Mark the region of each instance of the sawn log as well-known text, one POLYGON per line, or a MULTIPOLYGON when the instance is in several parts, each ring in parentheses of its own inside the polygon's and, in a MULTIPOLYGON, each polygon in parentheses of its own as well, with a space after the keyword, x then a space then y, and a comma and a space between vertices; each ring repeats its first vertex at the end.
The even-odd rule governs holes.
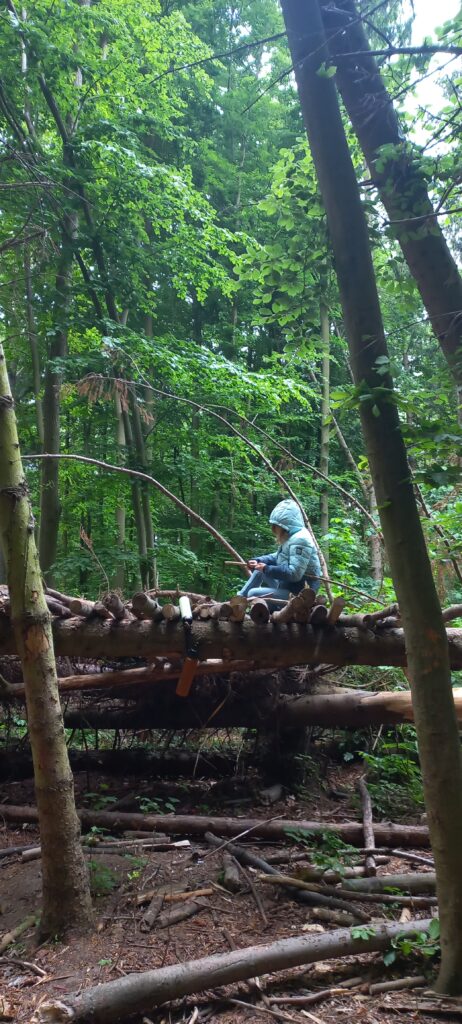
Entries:
MULTIPOLYGON (((192 627, 199 660, 219 658, 225 661, 247 661, 254 669, 287 667, 293 665, 325 663, 338 665, 365 664, 376 666, 404 666, 406 662, 403 630, 396 629, 375 633, 370 630, 338 626, 314 628, 308 624, 256 625, 251 620, 235 623, 213 621, 196 621, 192 627)), ((181 658, 185 656, 185 638, 182 623, 154 623, 146 620, 94 621, 72 618, 66 620, 54 619, 53 632, 56 654, 78 658, 93 657, 162 657, 176 652, 181 658)), ((447 629, 447 635, 452 669, 462 669, 462 629, 447 629)), ((9 618, 3 613, 0 617, 0 655, 17 653, 9 618)))
MULTIPOLYGON (((204 836, 207 831, 226 837, 236 838, 248 831, 252 837, 288 842, 291 833, 307 832, 314 836, 332 833, 339 836, 343 841, 363 848, 363 823, 351 822, 333 823, 292 819, 265 821, 252 818, 230 818, 194 815, 160 815, 99 811, 80 809, 78 813, 83 826, 89 828, 94 826, 106 828, 111 832, 130 830, 157 831, 171 835, 204 836)), ((388 822, 374 823, 374 833, 377 846, 393 847, 398 846, 414 849, 430 846, 427 826, 406 826, 388 822)), ((1 804, 1 817, 6 822, 36 823, 38 819, 36 807, 1 804)))

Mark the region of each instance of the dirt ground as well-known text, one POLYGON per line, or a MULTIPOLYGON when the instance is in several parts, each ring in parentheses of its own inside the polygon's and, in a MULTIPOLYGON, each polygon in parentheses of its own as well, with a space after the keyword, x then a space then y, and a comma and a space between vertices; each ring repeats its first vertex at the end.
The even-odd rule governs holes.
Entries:
MULTIPOLYGON (((245 877, 237 894, 224 890, 222 854, 193 839, 188 846, 146 852, 135 846, 118 853, 89 853, 97 927, 91 936, 35 947, 33 925, 0 955, 0 1021, 30 1022, 39 1002, 128 974, 158 967, 309 932, 329 930, 337 926, 317 920, 313 908, 295 903, 284 890, 254 881, 260 901, 260 910, 245 877), (178 891, 208 889, 196 916, 165 928, 146 929, 142 921, 150 902, 140 904, 140 896, 153 891, 164 896, 163 910, 185 904, 170 900, 178 891)), ((136 1024, 219 1021, 223 1024, 284 1020, 322 1024, 345 1021, 349 1024, 400 1024, 412 1020, 435 1021, 442 1017, 422 1010, 422 990, 431 986, 435 968, 432 961, 411 957, 387 967, 381 954, 364 954, 261 977, 258 982, 242 983, 220 991, 204 992, 136 1018, 136 1024), (423 973, 426 979, 422 989, 369 995, 369 983, 423 973), (328 998, 306 1007, 270 1002, 275 997, 305 994, 328 988, 335 990, 328 998), (354 978, 360 979, 345 995, 339 986, 354 978)), ((287 789, 270 807, 254 781, 213 780, 164 784, 147 780, 81 775, 76 778, 77 804, 109 809, 123 797, 126 810, 140 792, 170 814, 172 803, 177 813, 222 813, 235 816, 313 818, 328 821, 358 817, 358 808, 347 796, 354 791, 354 771, 333 767, 326 772, 323 783, 296 794, 287 789), (340 789, 347 797, 339 800, 340 789)), ((24 863, 16 855, 0 859, 0 938, 32 914, 40 914, 40 859, 24 863)), ((32 782, 5 784, 0 791, 0 848, 31 845, 38 841, 37 829, 27 825, 14 829, 1 822, 1 803, 33 804, 32 782)), ((288 873, 300 870, 300 862, 290 865, 291 857, 301 849, 295 845, 271 846, 248 839, 248 848, 264 858, 284 848, 288 861, 281 869, 288 873)), ((401 906, 384 907, 356 902, 371 915, 371 923, 380 918, 399 920, 405 912, 401 906)), ((415 870, 410 864, 392 858, 379 872, 415 870)), ((461 1019, 462 1004, 446 1005, 446 1019, 461 1019)), ((426 909, 411 916, 429 916, 426 909)))

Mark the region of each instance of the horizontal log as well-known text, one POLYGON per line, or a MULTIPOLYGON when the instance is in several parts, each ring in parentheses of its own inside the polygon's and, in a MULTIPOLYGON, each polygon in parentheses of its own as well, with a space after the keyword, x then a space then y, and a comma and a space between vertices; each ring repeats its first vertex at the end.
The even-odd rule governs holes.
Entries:
MULTIPOLYGON (((214 621, 196 621, 193 626, 193 637, 201 662, 214 657, 229 660, 246 660, 253 663, 254 668, 277 668, 295 665, 327 663, 336 665, 359 664, 378 666, 402 666, 406 664, 404 633, 398 629, 378 634, 352 627, 314 628, 308 624, 256 625, 250 620, 238 623, 214 621)), ((75 657, 156 657, 176 652, 181 656, 185 656, 185 638, 182 623, 153 623, 145 620, 93 621, 72 618, 52 621, 56 655, 75 657)), ((453 669, 462 669, 462 629, 447 629, 451 665, 453 669)), ((3 613, 0 617, 0 655, 17 653, 9 618, 3 613)))
MULTIPOLYGON (((174 699, 173 689, 169 692, 166 684, 155 703, 141 698, 138 705, 116 710, 91 707, 65 710, 64 719, 66 728, 117 729, 184 729, 209 726, 213 728, 266 728, 278 725, 287 728, 310 726, 346 728, 362 728, 381 725, 391 725, 413 721, 413 711, 410 691, 367 693, 363 691, 353 692, 296 696, 275 694, 266 684, 266 678, 254 680, 250 677, 245 691, 239 697, 224 703, 221 694, 201 695, 201 691, 194 692, 181 706, 174 699)), ((462 687, 453 690, 457 719, 462 726, 462 687)))
POLYGON ((354 938, 349 929, 340 929, 321 935, 307 935, 277 940, 269 944, 242 948, 228 952, 135 974, 130 974, 105 983, 41 1003, 36 1012, 37 1024, 65 1024, 90 1020, 95 1024, 109 1024, 135 1014, 147 1012, 169 1000, 178 999, 186 995, 266 974, 331 958, 383 950, 399 935, 423 931, 429 927, 431 920, 417 920, 408 922, 376 925, 372 933, 365 938, 354 938))
MULTIPOLYGON (((110 832, 130 830, 159 831, 172 835, 189 835, 204 836, 206 832, 213 832, 221 836, 237 838, 245 832, 251 833, 253 837, 288 842, 291 832, 308 832, 313 835, 334 834, 340 837, 343 841, 362 848, 363 840, 363 823, 347 822, 334 823, 293 819, 266 821, 250 818, 233 818, 178 815, 149 815, 79 809, 78 814, 83 826, 90 828, 94 826, 108 828, 110 832)), ((376 845, 389 847, 402 846, 414 849, 430 846, 427 826, 407 826, 387 822, 373 824, 376 845)), ((2 803, 1 816, 6 822, 38 823, 37 807, 32 806, 17 806, 2 803)))

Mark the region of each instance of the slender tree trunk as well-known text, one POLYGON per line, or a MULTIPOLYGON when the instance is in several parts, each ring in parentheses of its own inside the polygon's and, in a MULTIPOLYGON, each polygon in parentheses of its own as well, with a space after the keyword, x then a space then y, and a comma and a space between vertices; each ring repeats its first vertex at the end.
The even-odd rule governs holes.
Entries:
POLYGON ((404 140, 399 121, 374 59, 368 52, 370 48, 363 24, 353 0, 340 0, 333 15, 327 0, 322 0, 322 11, 330 52, 336 68, 336 81, 371 173, 411 273, 415 280, 436 336, 458 384, 462 386, 462 319, 459 312, 462 308, 462 279, 432 206, 425 178, 420 166, 420 150, 415 150, 404 140), (389 146, 386 160, 377 160, 382 146, 389 146), (339 22, 339 10, 345 13, 339 22), (357 56, 346 57, 349 52, 357 56))
POLYGON ((462 875, 460 869, 460 851, 462 847, 462 773, 459 736, 454 706, 444 626, 416 504, 390 376, 378 374, 376 360, 388 356, 375 281, 365 216, 344 132, 334 81, 318 72, 329 58, 318 0, 281 0, 304 119, 329 225, 355 382, 362 395, 360 413, 387 551, 403 622, 431 840, 437 874, 441 932, 441 965, 437 989, 454 994, 462 993, 462 875))
MULTIPOLYGON (((376 532, 372 532, 370 538, 371 568, 372 578, 377 581, 381 581, 383 577, 383 552, 380 538, 376 532)), ((369 494, 369 506, 372 515, 377 518, 378 513, 376 497, 374 488, 371 483, 368 488, 369 494)))
MULTIPOLYGON (((155 543, 151 509, 149 484, 142 482, 140 486, 141 502, 141 511, 144 528, 146 551, 146 580, 149 587, 154 587, 154 579, 153 556, 155 543)), ((149 471, 149 461, 147 456, 145 440, 142 427, 142 422, 139 407, 135 396, 131 392, 130 397, 130 403, 134 445, 138 467, 143 471, 149 471)))
MULTIPOLYGON (((145 524, 143 512, 141 486, 139 480, 132 479, 131 487, 132 499, 132 504, 138 547, 141 583, 143 588, 148 586, 148 567, 147 546, 145 524)), ((128 409, 122 408, 122 415, 126 444, 128 449, 130 465, 132 464, 134 448, 132 425, 128 409)))
MULTIPOLYGON (((120 464, 124 465, 125 459, 126 442, 120 396, 116 390, 115 397, 116 427, 116 441, 120 456, 120 464)), ((126 532, 126 518, 125 505, 123 498, 119 498, 115 513, 117 534, 117 545, 120 556, 125 551, 126 532)), ((123 591, 125 576, 125 568, 122 559, 120 559, 114 576, 113 585, 116 589, 123 591)))
POLYGON ((80 841, 80 828, 74 805, 73 780, 68 759, 62 715, 59 699, 50 617, 43 593, 39 563, 34 538, 34 522, 21 462, 13 402, 9 385, 3 349, 0 344, 0 529, 7 560, 12 623, 25 683, 28 724, 34 767, 35 788, 39 818, 42 853, 43 905, 40 929, 43 935, 60 934, 74 927, 88 928, 93 921, 88 878, 80 841))
MULTIPOLYGON (((56 290, 53 314, 55 332, 50 345, 48 361, 45 370, 43 406, 44 424, 44 450, 49 453, 58 453, 60 449, 60 393, 63 375, 61 367, 54 365, 55 360, 64 359, 67 354, 68 320, 72 295, 71 287, 73 252, 72 242, 77 230, 77 217, 66 217, 66 231, 63 235, 61 255, 56 280, 56 290)), ((59 495, 59 460, 50 460, 43 463, 42 469, 40 503, 40 532, 39 551, 41 568, 48 583, 52 582, 51 568, 56 559, 61 506, 59 495)))
POLYGON ((40 361, 37 332, 34 313, 33 294, 29 247, 26 246, 24 252, 24 266, 27 322, 29 342, 32 364, 33 388, 36 411, 37 432, 41 450, 43 450, 44 438, 44 431, 43 414, 41 394, 41 380, 40 361))
MULTIPOLYGON (((320 315, 322 350, 322 390, 321 413, 321 437, 319 470, 327 476, 329 469, 329 450, 330 428, 329 422, 330 406, 330 327, 328 310, 325 304, 320 302, 320 315)), ((328 486, 324 483, 321 489, 320 506, 320 523, 321 541, 325 558, 328 565, 328 544, 327 535, 329 527, 329 515, 328 486)))

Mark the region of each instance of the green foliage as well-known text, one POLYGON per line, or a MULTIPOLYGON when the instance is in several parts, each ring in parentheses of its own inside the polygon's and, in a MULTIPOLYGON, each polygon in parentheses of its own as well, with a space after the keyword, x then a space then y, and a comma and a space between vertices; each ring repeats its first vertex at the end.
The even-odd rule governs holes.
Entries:
POLYGON ((422 780, 415 741, 402 741, 397 744, 382 743, 379 756, 367 753, 361 754, 368 769, 368 787, 375 810, 381 815, 392 817, 413 814, 422 810, 424 803, 422 780))
POLYGON ((384 963, 388 966, 392 965, 398 958, 416 958, 430 960, 436 957, 440 952, 440 946, 439 942, 440 932, 440 927, 438 918, 434 918, 426 931, 418 931, 414 934, 399 935, 391 941, 391 948, 384 954, 383 959, 384 963))
POLYGON ((90 859, 88 863, 90 875, 90 884, 92 895, 96 897, 103 897, 108 895, 120 884, 114 871, 101 863, 99 859, 95 860, 90 859))
POLYGON ((324 871, 334 871, 342 876, 345 872, 345 868, 351 865, 357 857, 357 850, 348 844, 344 843, 340 837, 331 832, 314 833, 309 830, 299 829, 285 829, 286 835, 296 843, 310 849, 310 862, 324 871))

